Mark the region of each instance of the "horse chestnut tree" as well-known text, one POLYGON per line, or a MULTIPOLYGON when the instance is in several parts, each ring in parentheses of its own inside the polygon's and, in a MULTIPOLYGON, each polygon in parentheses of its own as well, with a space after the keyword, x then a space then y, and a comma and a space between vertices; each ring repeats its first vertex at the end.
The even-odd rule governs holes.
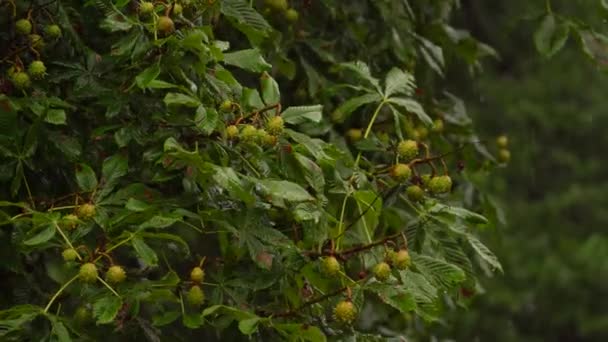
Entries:
POLYGON ((463 304, 460 288, 475 288, 479 271, 501 270, 498 260, 477 236, 477 229, 493 223, 483 215, 492 214, 492 201, 476 187, 494 159, 477 139, 459 98, 441 89, 447 66, 475 68, 481 58, 494 52, 468 35, 454 37, 449 15, 455 5, 448 1, 290 1, 198 0, 118 1, 10 0, 0 4, 0 55, 0 251, 1 255, 0 334, 1 341, 144 340, 193 340, 320 341, 344 339, 416 338, 417 325, 440 320, 447 301, 463 304))

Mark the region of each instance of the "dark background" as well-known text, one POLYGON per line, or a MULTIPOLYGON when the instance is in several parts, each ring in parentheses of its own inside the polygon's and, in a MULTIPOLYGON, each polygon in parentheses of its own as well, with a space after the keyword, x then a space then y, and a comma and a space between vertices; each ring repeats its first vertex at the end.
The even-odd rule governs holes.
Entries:
MULTIPOLYGON (((499 257, 506 273, 483 281, 486 293, 476 298, 468 312, 454 311, 455 323, 448 327, 438 324, 432 329, 443 330, 441 335, 461 341, 608 341, 608 210, 608 164, 605 159, 608 146, 608 76, 585 56, 572 35, 562 51, 550 59, 541 58, 535 49, 532 34, 539 23, 537 16, 545 9, 545 1, 503 1, 463 0, 460 22, 481 40, 493 46, 500 53, 500 59, 485 64, 481 79, 470 83, 464 76, 452 78, 454 92, 465 98, 470 115, 475 119, 478 132, 509 135, 512 157, 510 164, 493 177, 490 186, 504 210, 506 221, 497 234, 489 233, 486 237, 490 247, 499 257)), ((606 13, 600 10, 599 1, 551 1, 551 7, 556 14, 588 21, 601 33, 606 27, 606 13)))

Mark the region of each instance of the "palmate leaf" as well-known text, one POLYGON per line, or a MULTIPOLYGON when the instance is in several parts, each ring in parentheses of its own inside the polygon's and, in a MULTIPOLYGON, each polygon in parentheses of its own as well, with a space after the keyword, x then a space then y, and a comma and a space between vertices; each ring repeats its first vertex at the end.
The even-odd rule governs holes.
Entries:
POLYGON ((260 31, 266 31, 271 29, 271 27, 265 19, 248 4, 248 1, 242 0, 223 0, 221 3, 221 12, 225 15, 234 19, 238 22, 260 31))
POLYGON ((467 234, 466 237, 471 246, 482 259, 495 269, 499 270, 502 274, 503 271, 502 266, 497 257, 483 243, 473 235, 467 234))
POLYGON ((353 72, 357 77, 373 86, 373 90, 382 95, 382 90, 380 87, 380 82, 377 78, 373 77, 369 68, 367 64, 361 61, 352 62, 339 64, 339 68, 353 72))
POLYGON ((428 126, 431 126, 433 122, 431 118, 426 113, 423 108, 422 105, 413 99, 397 97, 388 98, 388 102, 393 106, 394 105, 404 109, 408 112, 415 114, 421 122, 428 126))
POLYGON ((0 337, 5 336, 12 332, 16 331, 24 327, 23 325, 33 320, 42 313, 41 307, 36 306, 27 304, 25 305, 20 305, 14 306, 6 310, 0 311, 0 337))
POLYGON ((409 73, 397 68, 392 68, 389 72, 386 77, 385 84, 384 97, 389 98, 396 94, 400 94, 408 96, 412 95, 415 88, 414 76, 409 73))
POLYGON ((413 261, 416 265, 416 269, 420 271, 425 277, 427 279, 435 285, 439 287, 447 288, 451 288, 465 280, 466 278, 465 272, 457 266, 442 260, 423 255, 419 255, 412 253, 413 261))

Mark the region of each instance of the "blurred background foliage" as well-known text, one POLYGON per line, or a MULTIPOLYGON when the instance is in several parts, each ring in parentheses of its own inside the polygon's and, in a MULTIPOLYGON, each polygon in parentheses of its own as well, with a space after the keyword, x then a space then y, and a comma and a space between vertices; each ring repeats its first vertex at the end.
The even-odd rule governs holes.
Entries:
MULTIPOLYGON (((499 234, 487 234, 491 249, 496 252, 504 266, 505 274, 482 281, 486 295, 476 297, 467 312, 455 311, 449 325, 440 323, 431 328, 429 336, 460 341, 608 341, 608 236, 605 231, 608 224, 608 166, 605 155, 608 144, 607 77, 601 66, 589 61, 579 47, 575 38, 571 36, 563 50, 549 59, 539 57, 530 34, 539 25, 538 18, 546 9, 546 2, 462 0, 461 22, 480 40, 494 47, 500 55, 500 59, 484 64, 484 72, 476 82, 468 82, 465 76, 448 77, 455 92, 464 98, 470 115, 474 118, 478 132, 508 134, 511 146, 512 160, 499 176, 490 178, 487 185, 501 202, 506 222, 498 227, 499 234)), ((603 1, 551 1, 551 10, 561 16, 593 24, 597 30, 603 33, 608 16, 603 1)))

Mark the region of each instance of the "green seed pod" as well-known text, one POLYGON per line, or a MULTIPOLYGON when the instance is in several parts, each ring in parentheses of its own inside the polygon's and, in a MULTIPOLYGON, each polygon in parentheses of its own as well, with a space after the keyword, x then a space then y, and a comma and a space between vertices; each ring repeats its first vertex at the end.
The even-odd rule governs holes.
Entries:
POLYGON ((395 164, 391 170, 391 176, 396 180, 400 182, 404 182, 408 180, 411 176, 412 171, 410 167, 406 164, 395 164))
POLYGON ((80 279, 84 282, 91 283, 97 282, 96 281, 98 276, 98 272, 97 268, 95 264, 89 262, 84 264, 80 267, 79 274, 80 279))
POLYGON ((357 315, 357 309, 351 301, 341 301, 334 307, 333 314, 334 318, 339 322, 345 324, 350 324, 356 319, 357 315))
POLYGON ((406 190, 406 194, 409 200, 413 202, 418 202, 423 200, 424 196, 424 190, 420 187, 417 185, 410 185, 406 190))
POLYGON ((399 143, 397 147, 397 152, 400 158, 404 161, 408 162, 412 160, 418 155, 419 151, 418 144, 416 141, 412 140, 404 140, 399 143))
POLYGON ((340 273, 340 264, 336 258, 332 256, 329 256, 322 259, 321 264, 321 270, 325 275, 330 276, 334 276, 340 273))
POLYGON ((383 281, 387 280, 390 276, 391 272, 391 268, 389 264, 385 262, 381 262, 377 264, 376 264, 373 269, 374 277, 379 281, 383 281))
POLYGON ((28 35, 31 33, 32 29, 32 23, 27 19, 20 19, 15 22, 15 28, 18 33, 24 35, 28 35))
POLYGON ((106 280, 110 283, 119 283, 123 282, 126 278, 126 273, 124 269, 120 266, 115 265, 110 267, 106 273, 106 280))

